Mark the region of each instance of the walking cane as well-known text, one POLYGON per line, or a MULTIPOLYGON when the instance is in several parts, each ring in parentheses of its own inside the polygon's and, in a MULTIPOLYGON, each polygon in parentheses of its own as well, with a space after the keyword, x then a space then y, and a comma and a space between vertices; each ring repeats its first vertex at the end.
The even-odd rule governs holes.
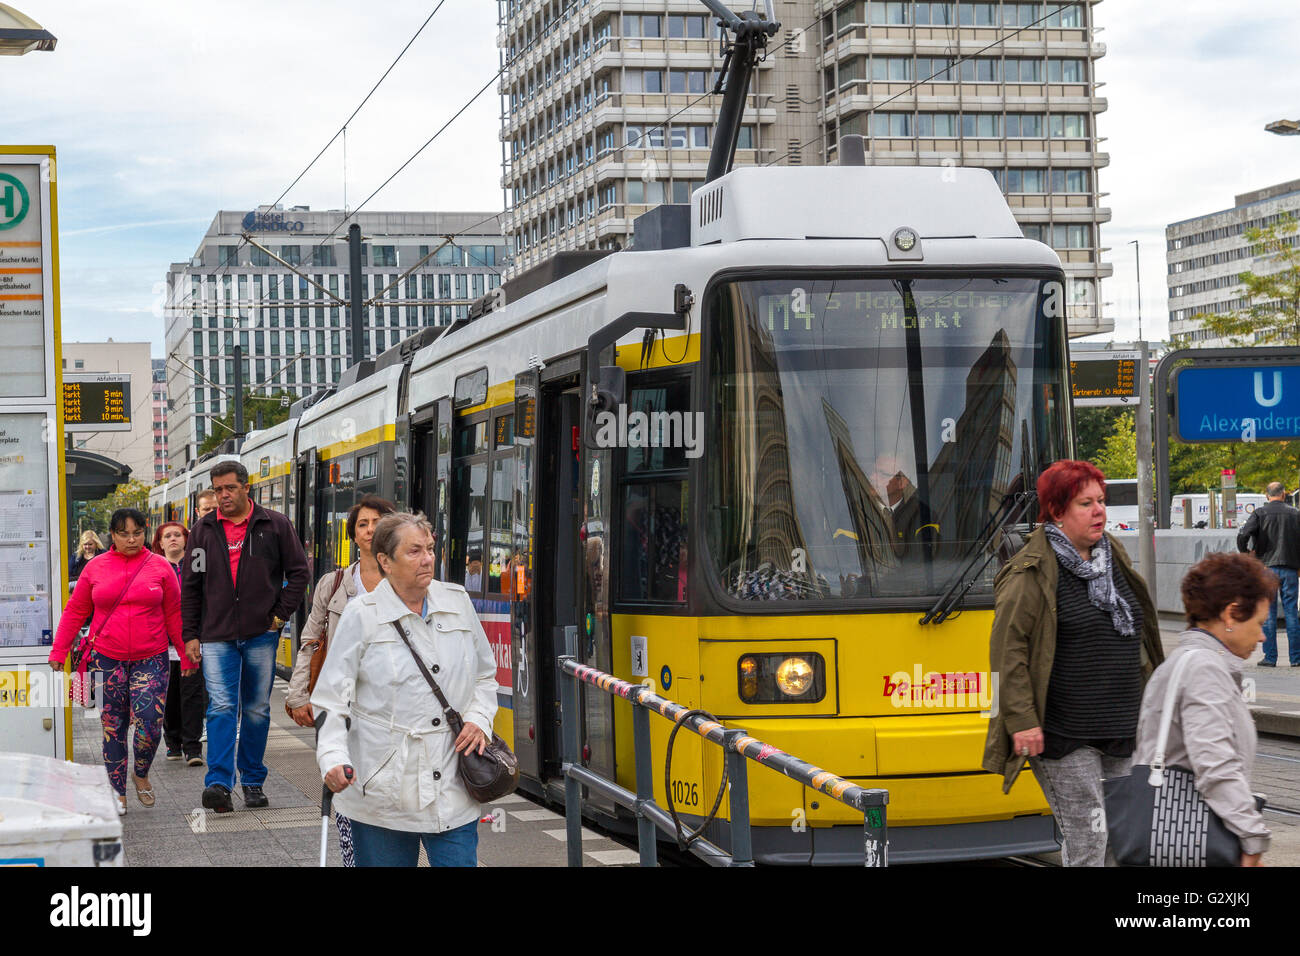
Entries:
MULTIPOLYGON (((322 794, 321 813, 320 860, 319 866, 323 869, 326 865, 328 838, 328 825, 333 794, 328 785, 323 783, 322 794)), ((327 715, 323 710, 316 717, 314 721, 317 743, 319 738, 319 732, 327 715)), ((345 765, 343 771, 346 778, 350 781, 353 776, 353 768, 349 765, 345 765)))

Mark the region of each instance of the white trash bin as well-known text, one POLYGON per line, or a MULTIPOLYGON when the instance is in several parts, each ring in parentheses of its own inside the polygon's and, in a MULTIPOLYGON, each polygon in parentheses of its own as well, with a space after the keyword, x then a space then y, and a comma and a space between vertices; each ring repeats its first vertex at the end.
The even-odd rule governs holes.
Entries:
POLYGON ((0 753, 0 866, 124 866, 121 823, 116 808, 116 799, 103 766, 84 766, 34 754, 0 753))

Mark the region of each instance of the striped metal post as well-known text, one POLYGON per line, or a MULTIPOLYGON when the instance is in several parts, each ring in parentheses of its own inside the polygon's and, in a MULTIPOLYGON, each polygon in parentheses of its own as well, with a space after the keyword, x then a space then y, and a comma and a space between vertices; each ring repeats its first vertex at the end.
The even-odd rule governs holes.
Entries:
POLYGON ((739 729, 728 729, 723 732, 723 747, 729 782, 729 805, 732 866, 743 867, 753 867, 753 862, 747 774, 747 758, 736 748, 737 741, 746 736, 746 731, 739 729))
POLYGON ((570 767, 577 767, 580 761, 578 683, 576 678, 564 670, 563 663, 575 659, 567 655, 560 658, 561 702, 561 714, 564 764, 565 768, 565 805, 567 861, 569 867, 582 867, 581 784, 569 771, 570 767))
POLYGON ((640 865, 644 867, 657 867, 657 827, 643 809, 645 804, 653 804, 654 798, 649 713, 644 707, 634 705, 632 714, 634 739, 637 806, 638 847, 640 856, 640 865))

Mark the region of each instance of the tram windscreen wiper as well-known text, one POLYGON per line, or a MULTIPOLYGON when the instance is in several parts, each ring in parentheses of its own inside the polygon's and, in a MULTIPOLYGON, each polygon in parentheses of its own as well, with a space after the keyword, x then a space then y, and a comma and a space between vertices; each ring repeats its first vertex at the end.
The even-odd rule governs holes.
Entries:
POLYGON ((918 621, 922 624, 941 623, 957 610, 968 593, 981 578, 985 569, 997 552, 990 546, 999 534, 1024 522, 1027 514, 1037 502, 1037 494, 1032 490, 1007 495, 982 532, 971 556, 966 563, 953 577, 934 606, 918 621))

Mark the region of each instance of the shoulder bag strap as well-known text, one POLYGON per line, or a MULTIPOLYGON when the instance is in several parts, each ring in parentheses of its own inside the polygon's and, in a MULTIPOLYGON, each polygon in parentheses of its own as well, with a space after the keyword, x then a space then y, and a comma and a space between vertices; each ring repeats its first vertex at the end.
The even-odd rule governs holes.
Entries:
POLYGON ((1153 786, 1161 786, 1163 782, 1167 744, 1175 707, 1176 698, 1184 671, 1192 656, 1197 653, 1197 649, 1189 649, 1183 653, 1175 664, 1166 691, 1149 783, 1153 786))
POLYGON ((146 556, 129 579, 108 613, 99 624, 94 637, 101 633, 109 620, 120 604, 136 578, 149 562, 149 557, 146 556))
POLYGON ((396 620, 391 623, 410 652, 420 672, 432 690, 445 712, 450 727, 453 733, 459 734, 463 726, 462 716, 450 706, 439 686, 414 648, 405 631, 396 620))

